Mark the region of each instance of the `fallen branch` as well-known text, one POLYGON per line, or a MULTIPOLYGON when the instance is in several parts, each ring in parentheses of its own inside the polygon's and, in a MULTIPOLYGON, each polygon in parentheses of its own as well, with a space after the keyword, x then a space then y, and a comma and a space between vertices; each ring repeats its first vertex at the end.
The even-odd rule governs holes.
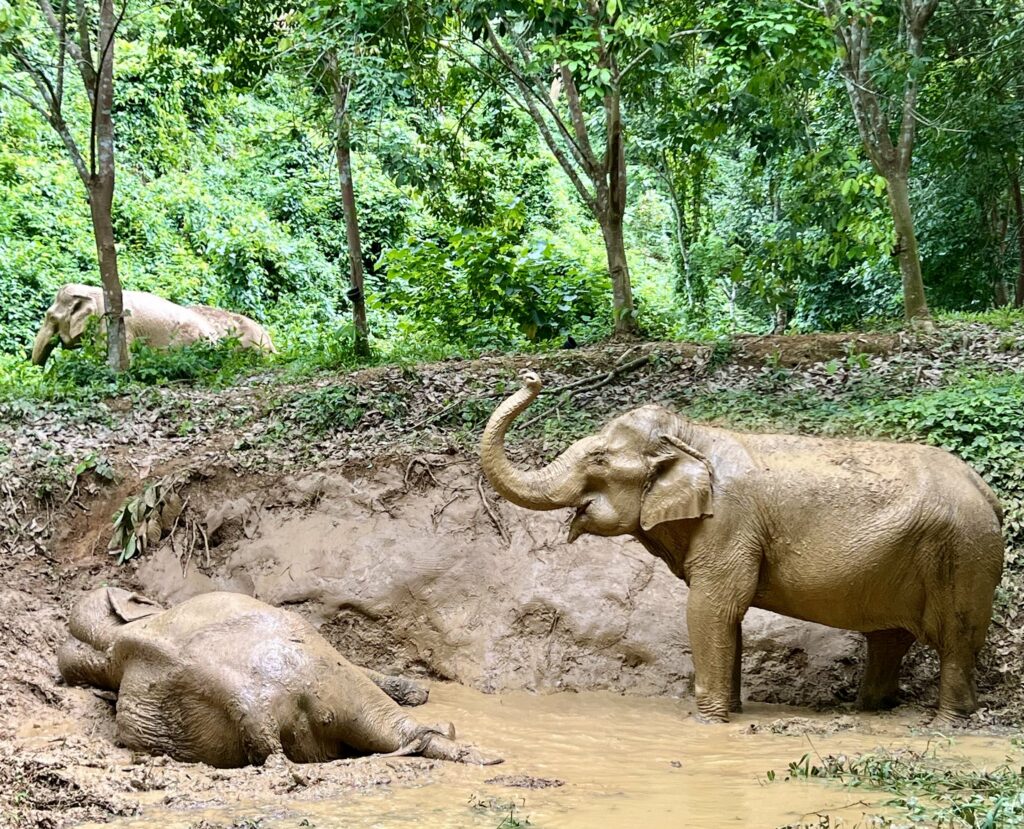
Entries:
MULTIPOLYGON (((654 355, 648 354, 629 362, 618 365, 610 371, 596 377, 590 376, 568 383, 562 386, 540 390, 540 395, 557 395, 569 391, 592 390, 603 386, 612 381, 615 377, 633 370, 652 361, 654 355)), ((495 391, 472 396, 452 403, 416 424, 417 428, 436 422, 449 413, 469 403, 504 397, 508 394, 508 390, 499 392, 495 391)), ((618 358, 620 362, 638 346, 634 346, 618 358)))
POLYGON ((520 429, 524 429, 555 412, 576 394, 585 391, 592 391, 607 385, 621 375, 650 363, 652 359, 651 355, 646 355, 616 367, 602 375, 595 377, 586 378, 550 390, 549 395, 563 395, 551 406, 518 425, 520 429))
POLYGON ((506 545, 511 546, 510 538, 504 525, 486 497, 483 487, 483 475, 478 475, 477 486, 478 493, 483 505, 491 520, 506 545))

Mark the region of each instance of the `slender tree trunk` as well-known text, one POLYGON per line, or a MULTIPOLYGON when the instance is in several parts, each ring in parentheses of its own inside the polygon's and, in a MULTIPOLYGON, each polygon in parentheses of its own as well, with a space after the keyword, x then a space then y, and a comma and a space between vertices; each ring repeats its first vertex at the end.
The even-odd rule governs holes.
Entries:
POLYGON ((636 330, 635 316, 624 241, 622 218, 606 218, 601 224, 602 235, 604 239, 608 268, 612 283, 615 323, 614 330, 616 334, 633 334, 636 330))
POLYGON ((789 317, 788 309, 780 303, 775 306, 772 334, 777 335, 783 335, 788 325, 789 317))
POLYGON ((119 372, 125 370, 129 363, 123 308, 123 300, 112 219, 113 200, 115 187, 115 152, 113 116, 113 81, 115 18, 112 0, 100 0, 97 44, 99 64, 94 98, 91 136, 92 144, 92 168, 88 192, 102 285, 107 336, 107 360, 111 369, 119 372))
POLYGON ((1019 167, 1012 173, 1011 184, 1011 191, 1017 219, 1017 239, 1019 258, 1015 297, 1014 301, 1015 307, 1020 308, 1024 307, 1024 198, 1022 192, 1019 167))
POLYGON ((353 185, 347 107, 348 83, 338 77, 335 81, 334 100, 334 114, 336 131, 335 142, 336 155, 346 228, 351 287, 347 295, 352 303, 355 334, 354 339, 354 350, 357 357, 370 357, 368 328, 365 303, 363 263, 358 218, 353 185))
POLYGON ((623 234, 627 189, 627 171, 625 155, 625 143, 621 118, 619 90, 616 85, 605 97, 606 128, 606 150, 604 164, 607 174, 607 199, 598 198, 598 202, 604 209, 600 222, 605 244, 609 272, 613 289, 614 334, 635 334, 637 326, 623 234))
POLYGON ((89 194, 90 209, 99 265, 104 302, 104 314, 106 326, 108 366, 115 371, 125 371, 129 363, 123 308, 123 299, 112 220, 113 177, 108 180, 99 181, 93 186, 89 194))
POLYGON ((898 175, 887 176, 887 191, 894 222, 895 242, 893 253, 897 256, 901 272, 904 297, 905 318, 910 321, 931 319, 925 296, 919 254, 910 204, 907 179, 898 175))

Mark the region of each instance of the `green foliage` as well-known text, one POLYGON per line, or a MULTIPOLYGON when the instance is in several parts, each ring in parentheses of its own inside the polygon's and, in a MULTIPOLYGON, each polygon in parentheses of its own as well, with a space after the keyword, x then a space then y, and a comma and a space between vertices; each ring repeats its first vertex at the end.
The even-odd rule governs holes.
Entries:
POLYGON ((357 425, 365 413, 365 409, 358 404, 357 392, 354 388, 342 385, 336 386, 329 385, 311 391, 298 394, 289 401, 290 419, 301 426, 312 435, 316 435, 339 430, 350 430, 357 425))
POLYGON ((117 555, 117 563, 122 564, 159 543, 164 534, 172 530, 183 509, 183 502, 176 490, 185 480, 180 476, 169 476, 146 484, 138 495, 128 498, 113 515, 113 533, 110 543, 111 555, 117 555))
POLYGON ((162 385, 179 382, 200 383, 213 386, 224 385, 240 375, 266 364, 267 356, 262 351, 242 348, 236 339, 228 339, 216 343, 198 342, 185 347, 157 350, 144 345, 133 345, 131 365, 125 374, 126 379, 146 385, 162 385))
MULTIPOLYGON (((1024 767, 1000 766, 989 771, 942 762, 935 754, 906 751, 879 751, 857 757, 837 756, 818 757, 819 766, 808 754, 790 764, 785 780, 823 779, 840 781, 848 787, 886 792, 893 796, 884 804, 889 808, 899 809, 903 816, 915 823, 985 828, 1024 826, 1024 767)), ((768 781, 776 780, 775 772, 769 771, 768 781)))
POLYGON ((524 220, 522 203, 507 206, 497 223, 484 227, 459 227, 440 239, 413 240, 385 256, 389 278, 385 306, 395 312, 404 310, 416 324, 440 339, 450 339, 480 347, 506 348, 524 342, 536 343, 562 336, 576 325, 594 320, 608 303, 601 273, 583 269, 542 235, 521 242, 524 220))

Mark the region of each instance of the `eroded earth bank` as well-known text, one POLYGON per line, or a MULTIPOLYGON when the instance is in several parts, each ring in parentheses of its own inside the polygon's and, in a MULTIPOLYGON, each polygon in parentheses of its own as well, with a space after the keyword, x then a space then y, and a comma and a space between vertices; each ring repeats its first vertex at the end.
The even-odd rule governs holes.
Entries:
MULTIPOLYGON (((632 540, 585 537, 567 545, 565 512, 527 513, 500 500, 482 479, 472 451, 480 420, 526 363, 542 370, 555 390, 546 417, 525 428, 518 459, 540 462, 608 415, 657 399, 683 408, 697 391, 754 384, 781 365, 818 394, 840 395, 857 380, 852 364, 837 381, 827 362, 850 352, 850 339, 753 341, 723 362, 711 350, 680 346, 616 346, 578 354, 376 370, 289 388, 264 378, 228 391, 162 390, 144 399, 99 401, 89 410, 24 410, 4 428, 5 578, 0 589, 0 822, 15 826, 59 826, 107 819, 124 826, 512 826, 527 818, 536 826, 818 825, 817 812, 855 824, 885 799, 818 783, 766 779, 804 754, 851 754, 880 747, 923 750, 934 743, 927 723, 935 692, 935 662, 925 651, 913 653, 903 684, 912 703, 884 716, 851 712, 863 650, 858 636, 752 610, 744 620, 744 713, 725 726, 700 727, 690 719, 693 671, 685 625, 686 587, 632 540), (506 765, 479 769, 408 757, 227 771, 133 754, 115 745, 110 696, 61 684, 54 663, 69 607, 84 591, 104 583, 135 589, 167 605, 213 589, 242 592, 304 614, 352 662, 429 681, 432 697, 423 716, 453 720, 461 738, 505 756, 506 765), (119 567, 109 552, 112 513, 134 498, 149 527, 147 548, 119 567)), ((942 751, 978 766, 1021 758, 1009 740, 1018 719, 1008 680, 1019 663, 1013 616, 1004 616, 981 665, 982 713, 942 751)), ((928 383, 945 345, 877 337, 859 341, 860 371, 928 383)), ((987 347, 982 333, 954 353, 1011 367, 1017 354, 987 347)))

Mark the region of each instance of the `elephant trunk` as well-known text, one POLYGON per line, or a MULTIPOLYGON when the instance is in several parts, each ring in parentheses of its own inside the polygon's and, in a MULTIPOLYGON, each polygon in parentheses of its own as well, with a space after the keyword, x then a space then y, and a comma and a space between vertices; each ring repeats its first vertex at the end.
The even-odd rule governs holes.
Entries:
POLYGON ((56 338, 58 333, 56 325, 51 320, 47 318, 37 334, 35 339, 31 357, 32 364, 40 366, 44 366, 53 350, 56 348, 56 338))
POLYGON ((515 468, 506 455, 504 442, 507 430, 512 422, 536 397, 542 386, 540 378, 531 371, 524 375, 524 387, 503 402, 492 414, 484 430, 480 448, 482 468, 489 482, 500 495, 517 506, 535 510, 552 510, 577 504, 583 490, 583 483, 574 470, 583 453, 579 442, 568 449, 543 469, 526 471, 515 468))

